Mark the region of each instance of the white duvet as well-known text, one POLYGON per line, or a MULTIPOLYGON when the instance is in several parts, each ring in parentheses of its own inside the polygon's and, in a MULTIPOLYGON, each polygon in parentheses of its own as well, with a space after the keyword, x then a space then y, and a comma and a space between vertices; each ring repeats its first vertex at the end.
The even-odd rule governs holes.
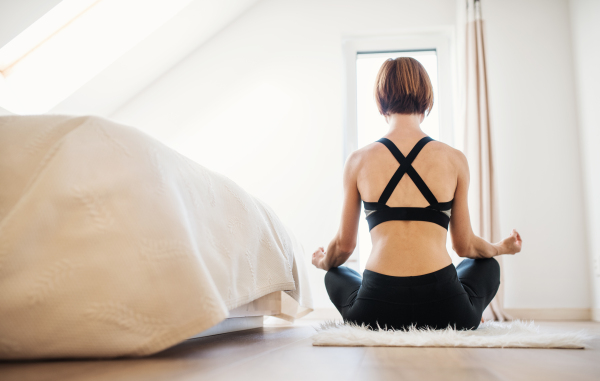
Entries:
POLYGON ((298 314, 304 313, 311 305, 302 248, 269 208, 227 178, 204 168, 137 130, 95 117, 39 116, 0 116, 0 358, 101 357, 148 355, 169 347, 222 321, 232 309, 275 291, 285 291, 298 302, 298 314))

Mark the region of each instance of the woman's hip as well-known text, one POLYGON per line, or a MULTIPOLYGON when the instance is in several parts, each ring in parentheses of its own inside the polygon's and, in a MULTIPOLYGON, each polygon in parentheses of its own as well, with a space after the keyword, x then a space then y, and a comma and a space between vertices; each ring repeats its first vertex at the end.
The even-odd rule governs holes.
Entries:
POLYGON ((393 329, 407 329, 411 326, 422 328, 443 329, 450 326, 460 330, 477 328, 481 318, 481 313, 471 305, 467 293, 462 293, 449 298, 439 300, 405 304, 389 302, 358 297, 351 307, 347 309, 343 315, 344 320, 360 325, 367 325, 374 329, 382 328, 393 329))

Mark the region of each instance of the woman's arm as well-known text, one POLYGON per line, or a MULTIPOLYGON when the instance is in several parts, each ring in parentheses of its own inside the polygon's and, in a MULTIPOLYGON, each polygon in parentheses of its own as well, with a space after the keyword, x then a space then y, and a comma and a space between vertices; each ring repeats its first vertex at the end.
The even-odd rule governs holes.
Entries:
POLYGON ((348 259, 356 247, 359 217, 360 217, 360 203, 361 199, 357 186, 357 169, 358 159, 356 151, 347 159, 344 170, 343 178, 344 196, 341 223, 337 233, 329 245, 326 252, 322 247, 313 252, 312 262, 316 267, 327 271, 331 268, 340 266, 348 259))
POLYGON ((521 252, 522 240, 518 232, 513 229, 509 237, 495 244, 491 244, 473 233, 471 225, 468 207, 468 190, 470 177, 467 160, 463 153, 457 150, 457 166, 458 174, 457 187, 455 192, 450 225, 450 231, 453 247, 456 253, 461 257, 474 258, 489 258, 503 254, 513 254, 521 252))

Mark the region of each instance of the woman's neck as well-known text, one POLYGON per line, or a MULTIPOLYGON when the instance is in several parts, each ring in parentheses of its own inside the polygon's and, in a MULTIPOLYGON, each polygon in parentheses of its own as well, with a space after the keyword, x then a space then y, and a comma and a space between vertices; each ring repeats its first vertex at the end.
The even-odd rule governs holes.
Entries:
POLYGON ((386 117, 389 126, 389 130, 387 135, 406 136, 419 135, 425 135, 423 131, 421 130, 420 125, 423 120, 423 114, 392 114, 386 117))

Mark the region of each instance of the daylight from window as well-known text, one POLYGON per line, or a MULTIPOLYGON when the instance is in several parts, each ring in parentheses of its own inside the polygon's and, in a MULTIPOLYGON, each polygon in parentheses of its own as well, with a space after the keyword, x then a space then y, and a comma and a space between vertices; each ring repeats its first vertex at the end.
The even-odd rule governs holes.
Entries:
POLYGON ((63 0, 46 14, 0 49, 0 106, 16 114, 34 114, 47 112, 82 86, 118 58, 124 54, 185 7, 192 0, 63 0))
MULTIPOLYGON (((376 53, 359 53, 356 60, 357 102, 357 127, 358 149, 377 140, 386 134, 388 127, 383 116, 379 114, 373 95, 373 91, 376 77, 379 70, 384 61, 390 58, 405 57, 411 57, 419 61, 429 74, 434 93, 434 105, 432 111, 425 119, 421 126, 424 132, 438 141, 440 134, 440 127, 438 109, 438 68, 437 55, 435 49, 425 51, 411 51, 376 53)), ((361 273, 365 266, 372 247, 370 235, 363 209, 360 220, 358 245, 361 273)), ((453 262, 459 258, 451 252, 450 243, 448 249, 453 257, 453 262)))

